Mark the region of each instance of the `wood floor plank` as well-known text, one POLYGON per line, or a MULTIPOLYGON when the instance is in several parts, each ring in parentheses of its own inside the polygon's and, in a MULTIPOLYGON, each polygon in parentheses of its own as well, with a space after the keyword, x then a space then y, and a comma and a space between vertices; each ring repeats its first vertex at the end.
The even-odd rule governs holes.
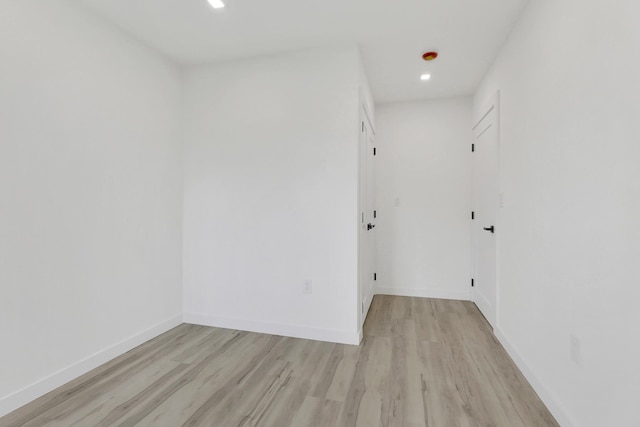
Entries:
MULTIPOLYGON (((174 393, 167 397, 161 405, 153 405, 153 399, 157 399, 155 395, 151 396, 146 402, 150 402, 150 411, 147 415, 137 416, 136 426, 155 426, 160 424, 180 426, 205 404, 212 394, 230 380, 244 366, 233 362, 231 353, 240 350, 245 351, 253 349, 245 344, 255 343, 251 334, 238 336, 235 346, 229 354, 225 352, 219 353, 215 361, 204 365, 202 369, 193 376, 192 380, 175 389, 174 393)), ((156 389, 156 394, 162 391, 156 389)))
POLYGON ((327 398, 328 392, 337 371, 344 357, 344 346, 335 345, 332 349, 324 363, 318 371, 321 374, 314 388, 312 396, 323 399, 327 398))
MULTIPOLYGON (((353 386, 353 380, 361 349, 354 346, 342 346, 342 356, 332 376, 332 381, 327 392, 326 397, 327 399, 341 402, 345 402, 348 394, 353 386)), ((366 339, 362 344, 366 344, 366 339)))
POLYGON ((199 421, 203 417, 215 407, 212 403, 217 403, 225 395, 255 367, 251 364, 259 357, 255 356, 249 360, 245 359, 240 363, 231 363, 223 357, 227 352, 240 348, 244 351, 248 350, 242 345, 248 342, 252 345, 247 348, 251 353, 261 355, 263 351, 275 344, 277 337, 259 336, 254 337, 246 335, 237 335, 230 339, 222 346, 215 349, 209 356, 191 367, 184 375, 174 381, 149 400, 136 411, 128 416, 119 426, 124 427, 130 427, 147 423, 150 416, 162 406, 173 398, 175 394, 202 378, 212 379, 218 373, 223 379, 216 386, 214 393, 206 393, 207 400, 201 405, 194 407, 195 411, 182 425, 198 425, 199 421), (212 375, 207 376, 206 371, 213 367, 217 367, 212 375), (224 369, 225 365, 228 369, 224 369))
POLYGON ((344 402, 340 416, 338 419, 338 425, 351 426, 357 425, 357 421, 360 411, 360 406, 366 390, 365 379, 366 368, 372 346, 373 340, 365 339, 355 354, 355 363, 350 375, 346 378, 350 379, 346 392, 344 402))
POLYGON ((416 339, 422 341, 426 340, 429 341, 438 342, 442 341, 442 335, 443 333, 438 323, 436 314, 430 301, 432 300, 420 298, 412 298, 412 309, 415 314, 414 319, 416 331, 416 339))
POLYGON ((342 403, 310 396, 306 396, 304 401, 298 410, 290 425, 292 426, 318 427, 337 426, 337 416, 341 413, 342 403))
POLYGON ((307 427, 443 426, 478 427, 557 427, 557 423, 496 339, 486 321, 472 302, 387 296, 375 296, 363 330, 364 340, 359 347, 190 325, 181 325, 0 419, 0 427, 214 426, 307 427))

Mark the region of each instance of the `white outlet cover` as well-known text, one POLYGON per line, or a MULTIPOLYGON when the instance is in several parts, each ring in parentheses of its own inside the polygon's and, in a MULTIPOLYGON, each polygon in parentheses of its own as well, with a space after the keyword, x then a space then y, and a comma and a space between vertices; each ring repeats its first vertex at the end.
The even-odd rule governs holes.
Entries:
POLYGON ((313 290, 312 280, 305 280, 304 285, 304 290, 303 290, 305 294, 311 294, 313 290))

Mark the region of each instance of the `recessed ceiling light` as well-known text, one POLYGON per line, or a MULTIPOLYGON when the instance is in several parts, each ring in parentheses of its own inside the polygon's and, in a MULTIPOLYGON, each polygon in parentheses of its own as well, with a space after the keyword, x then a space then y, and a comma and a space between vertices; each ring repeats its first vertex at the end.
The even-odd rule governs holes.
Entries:
POLYGON ((215 9, 220 9, 225 7, 225 5, 223 1, 221 0, 208 0, 209 4, 215 9))
POLYGON ((421 80, 424 81, 430 80, 431 76, 430 74, 422 74, 420 77, 421 80))
POLYGON ((439 55, 438 52, 434 51, 430 51, 423 54, 422 57, 425 61, 430 61, 435 60, 438 56, 439 55))

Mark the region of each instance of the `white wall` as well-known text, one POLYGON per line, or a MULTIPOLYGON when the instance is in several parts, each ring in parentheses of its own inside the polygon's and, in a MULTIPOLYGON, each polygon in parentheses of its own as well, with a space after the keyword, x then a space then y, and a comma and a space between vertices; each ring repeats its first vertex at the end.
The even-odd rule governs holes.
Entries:
POLYGON ((455 98, 420 102, 378 105, 376 116, 378 132, 376 138, 378 153, 376 157, 377 237, 377 293, 441 298, 470 299, 470 267, 471 161, 471 98, 455 98))
POLYGON ((304 51, 216 65, 190 70, 186 77, 186 130, 184 194, 184 309, 186 322, 350 343, 358 343, 357 314, 357 144, 359 132, 359 85, 357 48, 304 51), (303 294, 304 280, 313 280, 313 294, 303 294))
POLYGON ((562 425, 584 426, 640 426, 640 381, 638 333, 640 329, 638 262, 640 258, 640 134, 638 123, 640 112, 640 27, 636 24, 640 11, 639 2, 615 1, 540 0, 532 1, 475 97, 475 111, 499 89, 501 93, 501 190, 504 195, 504 207, 500 212, 497 236, 500 248, 499 286, 500 312, 499 336, 562 425), (570 334, 581 342, 580 364, 574 363, 570 356, 570 334))
POLYGON ((179 144, 180 76, 176 69, 103 22, 61 0, 3 0, 0 25, 0 416, 7 412, 180 322, 181 302, 181 177, 179 144))

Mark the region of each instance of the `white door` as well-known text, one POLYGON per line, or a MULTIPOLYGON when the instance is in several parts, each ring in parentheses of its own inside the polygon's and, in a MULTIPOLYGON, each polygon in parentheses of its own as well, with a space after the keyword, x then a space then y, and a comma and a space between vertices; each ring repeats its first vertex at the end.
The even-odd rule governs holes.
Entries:
POLYGON ((359 250, 359 320, 359 326, 363 325, 373 297, 375 273, 375 256, 376 232, 375 228, 376 218, 374 194, 375 176, 375 157, 374 132, 365 114, 361 123, 360 154, 360 165, 359 205, 360 209, 359 250))
POLYGON ((499 201, 498 175, 499 159, 498 105, 497 96, 484 116, 474 127, 473 165, 474 169, 473 204, 474 215, 473 226, 473 233, 475 268, 473 295, 474 301, 492 327, 496 327, 497 305, 497 257, 496 234, 501 231, 497 226, 497 213, 499 201))

